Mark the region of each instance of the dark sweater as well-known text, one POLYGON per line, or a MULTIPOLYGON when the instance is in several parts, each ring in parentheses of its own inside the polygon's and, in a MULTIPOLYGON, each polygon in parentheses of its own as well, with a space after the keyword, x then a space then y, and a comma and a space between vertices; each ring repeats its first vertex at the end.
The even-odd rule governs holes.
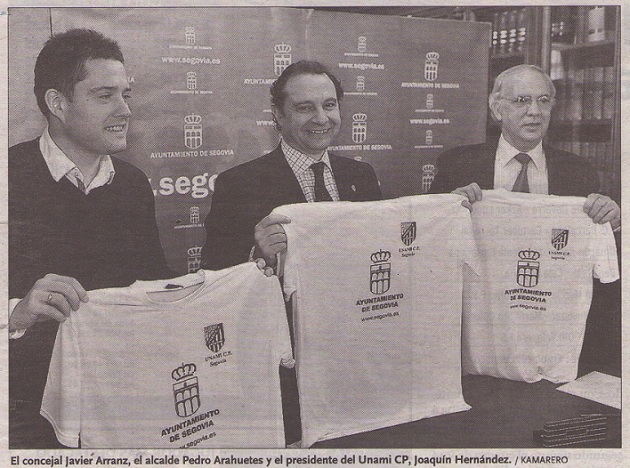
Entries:
MULTIPOLYGON (((55 183, 39 149, 39 139, 10 147, 8 160, 9 238, 9 298, 23 298, 37 280, 49 273, 75 277, 86 290, 129 285, 137 279, 158 279, 175 275, 168 269, 160 241, 155 216, 154 200, 151 188, 144 173, 134 166, 114 157, 112 159, 116 173, 111 184, 93 190, 87 195, 83 194, 66 177, 55 183)), ((17 400, 40 401, 45 383, 51 354, 56 334, 57 322, 34 323, 22 338, 10 341, 10 397, 17 400)))

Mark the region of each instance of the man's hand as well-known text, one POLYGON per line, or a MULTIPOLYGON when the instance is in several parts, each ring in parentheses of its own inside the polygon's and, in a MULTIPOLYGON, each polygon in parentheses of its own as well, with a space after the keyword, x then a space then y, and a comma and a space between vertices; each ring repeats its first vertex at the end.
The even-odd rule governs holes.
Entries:
POLYGON ((621 212, 620 208, 615 201, 608 197, 600 194, 593 193, 588 196, 582 210, 596 223, 603 224, 610 222, 613 230, 618 229, 621 225, 621 212))
POLYGON ((472 212, 472 206, 474 202, 482 200, 482 191, 477 183, 474 182, 466 186, 455 189, 450 193, 461 195, 467 198, 467 200, 462 201, 462 206, 463 206, 472 212))
POLYGON ((255 247, 253 255, 254 259, 262 258, 265 262, 266 267, 271 267, 275 266, 276 260, 276 254, 285 251, 287 247, 287 238, 282 224, 286 224, 290 223, 290 219, 285 216, 277 214, 271 214, 264 218, 256 225, 254 234, 255 240, 255 247))
POLYGON ((52 320, 62 322, 74 311, 78 310, 81 302, 88 302, 87 292, 76 279, 69 277, 52 274, 48 274, 36 282, 27 294, 15 307, 9 319, 9 331, 25 329, 37 322, 52 320))

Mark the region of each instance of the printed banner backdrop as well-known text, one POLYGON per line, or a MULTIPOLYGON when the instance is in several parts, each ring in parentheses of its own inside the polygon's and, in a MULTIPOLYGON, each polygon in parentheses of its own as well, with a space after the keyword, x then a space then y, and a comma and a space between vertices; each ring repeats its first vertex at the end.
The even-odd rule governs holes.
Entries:
POLYGON ((154 190, 161 238, 170 266, 182 274, 199 268, 199 254, 205 238, 203 221, 210 208, 214 180, 219 172, 273 150, 279 140, 271 116, 269 87, 285 67, 301 59, 314 59, 326 64, 342 81, 346 94, 342 104, 342 129, 332 148, 333 152, 373 164, 386 198, 425 193, 434 175, 436 157, 448 147, 484 141, 485 137, 490 24, 481 23, 327 12, 293 8, 95 8, 11 9, 9 20, 9 131, 10 145, 37 136, 45 125, 32 96, 32 71, 35 58, 49 34, 77 27, 91 27, 117 40, 122 47, 133 91, 131 122, 127 150, 119 155, 144 170, 154 190))

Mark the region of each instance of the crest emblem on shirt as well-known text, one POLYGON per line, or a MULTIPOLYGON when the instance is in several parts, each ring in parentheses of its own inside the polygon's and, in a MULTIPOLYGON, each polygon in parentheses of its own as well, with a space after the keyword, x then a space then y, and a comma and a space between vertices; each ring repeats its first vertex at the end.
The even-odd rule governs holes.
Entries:
POLYGON ((193 363, 188 363, 180 366, 173 370, 171 375, 175 383, 173 384, 174 400, 176 414, 181 417, 187 417, 197 412, 200 406, 198 377, 194 375, 196 371, 196 365, 193 363))
POLYGON ((569 233, 569 229, 552 229, 551 238, 551 244, 555 250, 560 250, 564 248, 568 243, 569 233))
POLYGON ((533 287, 538 284, 540 269, 540 262, 535 261, 541 256, 539 252, 529 249, 527 250, 520 251, 518 255, 521 260, 518 261, 517 268, 517 283, 524 287, 533 287))
POLYGON ((416 221, 410 222, 401 222, 401 240, 406 246, 410 246, 414 242, 416 238, 416 221))
POLYGON ((386 292, 390 289, 391 263, 388 262, 392 254, 388 251, 379 250, 371 255, 372 266, 370 266, 370 291, 374 294, 382 294, 386 292))
POLYGON ((208 349, 215 353, 219 351, 223 346, 225 342, 225 335, 223 326, 223 322, 205 327, 204 330, 205 343, 208 349))

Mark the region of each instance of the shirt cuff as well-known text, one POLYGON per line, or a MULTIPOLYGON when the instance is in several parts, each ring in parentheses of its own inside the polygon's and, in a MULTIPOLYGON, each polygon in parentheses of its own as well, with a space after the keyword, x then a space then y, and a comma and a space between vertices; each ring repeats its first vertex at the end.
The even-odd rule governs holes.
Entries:
MULTIPOLYGON (((9 331, 9 339, 16 339, 20 338, 25 334, 26 330, 27 329, 18 329, 13 331, 9 331)), ((14 298, 13 299, 9 299, 9 317, 10 317, 14 310, 16 306, 20 301, 22 299, 18 299, 14 298)))

